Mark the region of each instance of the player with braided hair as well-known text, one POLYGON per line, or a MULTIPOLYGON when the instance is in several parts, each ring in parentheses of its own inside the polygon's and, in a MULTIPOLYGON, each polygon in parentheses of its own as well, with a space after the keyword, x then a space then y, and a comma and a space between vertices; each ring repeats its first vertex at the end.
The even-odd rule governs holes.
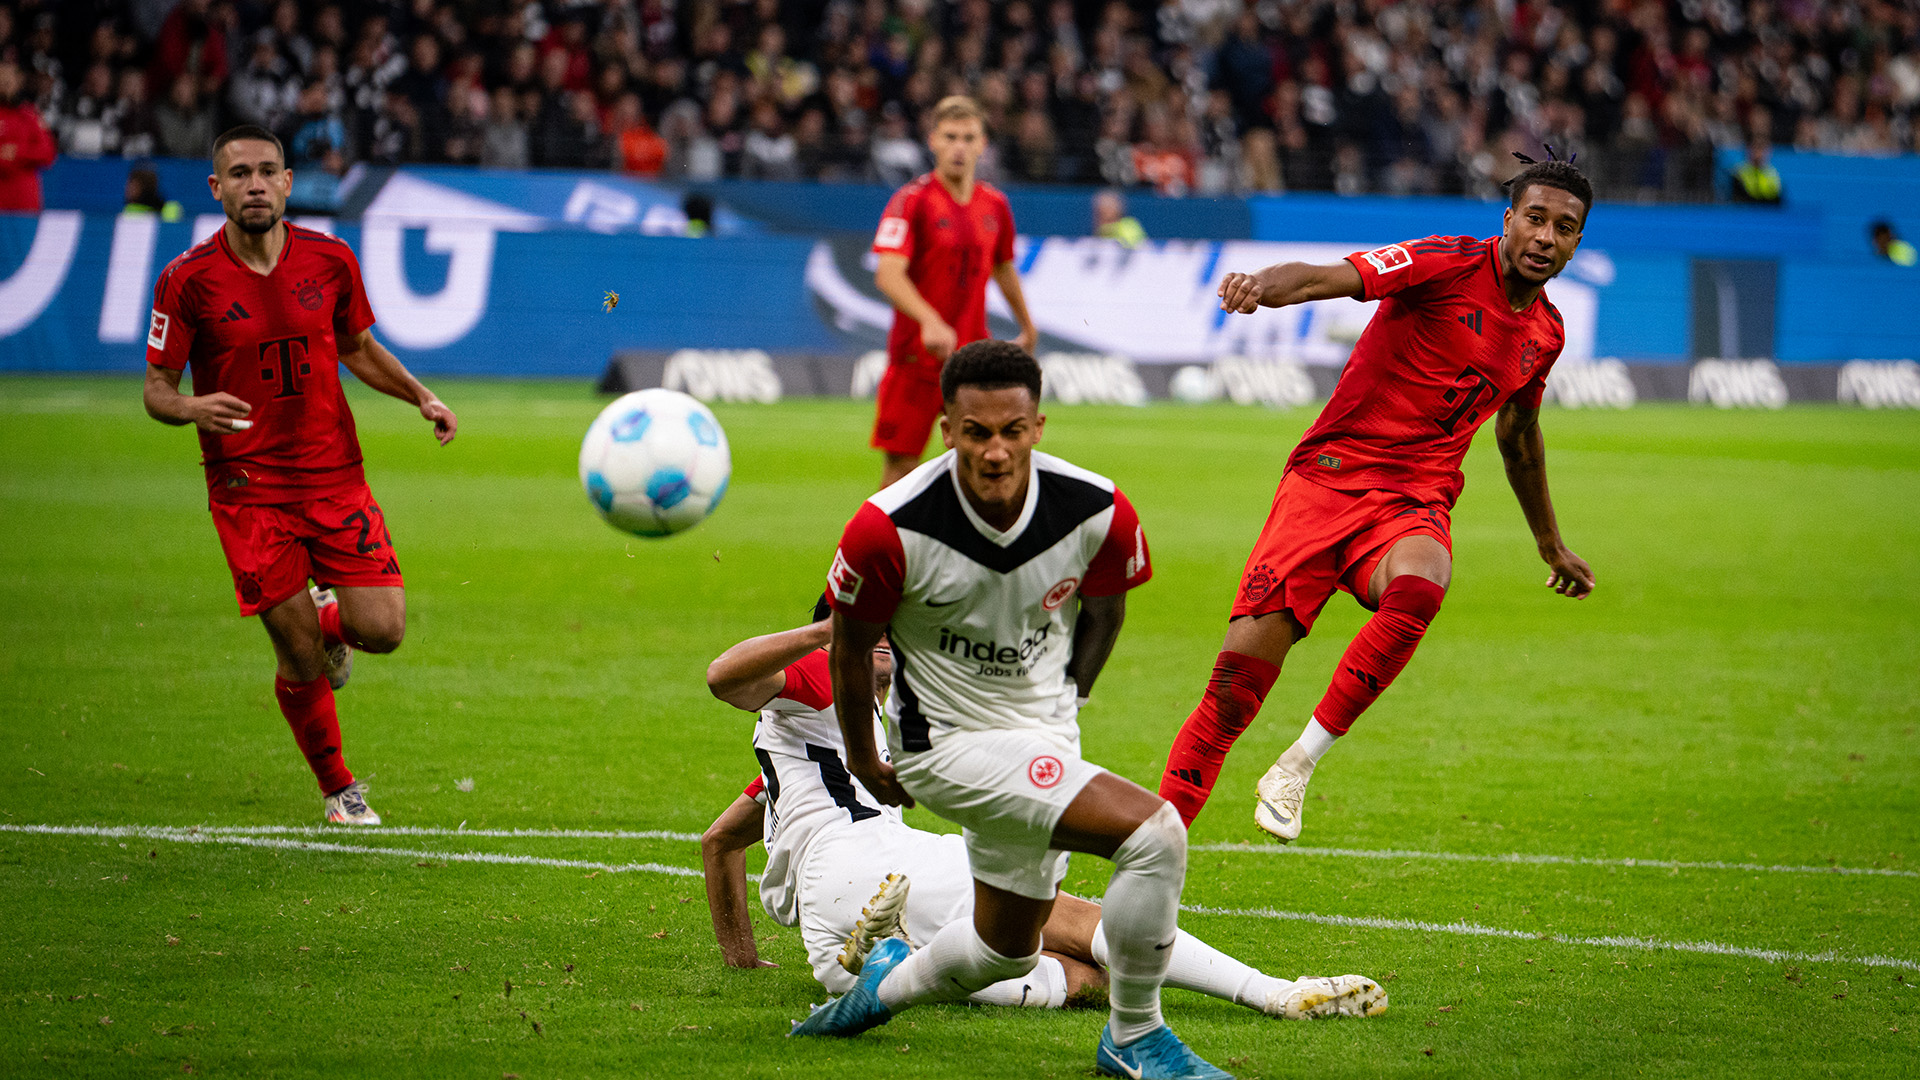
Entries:
POLYGON ((1546 162, 1515 154, 1528 166, 1512 179, 1502 235, 1488 239, 1434 236, 1353 254, 1331 265, 1283 264, 1225 276, 1218 290, 1223 311, 1242 313, 1338 296, 1379 302, 1328 403, 1290 457, 1267 522, 1246 564, 1226 634, 1203 698, 1174 741, 1159 790, 1189 825, 1208 799, 1230 746, 1256 715, 1291 646, 1307 634, 1332 592, 1343 589, 1374 613, 1339 661, 1331 685, 1300 736, 1258 783, 1254 821, 1283 842, 1298 837, 1305 787, 1319 759, 1404 668, 1440 607, 1451 578, 1450 511, 1465 481, 1459 467, 1477 429, 1493 416, 1506 473, 1549 574, 1547 586, 1563 596, 1582 599, 1595 588, 1592 568, 1563 544, 1549 495, 1538 415, 1546 377, 1564 345, 1563 321, 1543 290, 1576 253, 1594 197, 1587 177, 1549 148, 1546 162))

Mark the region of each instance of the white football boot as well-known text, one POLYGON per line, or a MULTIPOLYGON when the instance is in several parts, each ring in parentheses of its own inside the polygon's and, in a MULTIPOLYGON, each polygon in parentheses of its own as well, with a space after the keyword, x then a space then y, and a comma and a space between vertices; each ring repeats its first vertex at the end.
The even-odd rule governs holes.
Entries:
MULTIPOLYGON (((349 681, 353 664, 353 649, 343 641, 326 648, 326 675, 333 690, 339 690, 349 681)), ((333 591, 312 586, 309 591, 316 609, 337 604, 337 598, 333 591)))
POLYGON ((324 803, 324 820, 330 824, 354 826, 379 826, 383 819, 366 803, 367 784, 363 781, 356 781, 340 791, 326 797, 324 803))
POLYGON ((869 951, 876 942, 893 937, 906 941, 910 948, 914 946, 903 925, 904 912, 910 888, 910 881, 905 874, 890 873, 865 907, 854 929, 849 935, 839 957, 840 964, 849 972, 857 975, 861 972, 869 951))
POLYGON ((1306 786, 1310 773, 1303 775, 1286 768, 1284 756, 1269 769, 1257 784, 1254 819, 1258 827, 1285 843, 1290 843, 1300 835, 1302 808, 1306 786))
POLYGON ((1388 1008, 1388 995, 1378 983, 1362 976, 1348 974, 1335 977, 1300 977, 1291 984, 1284 984, 1268 994, 1262 1011, 1272 1017, 1296 1020, 1324 1019, 1338 1016, 1367 1017, 1380 1015, 1388 1008))

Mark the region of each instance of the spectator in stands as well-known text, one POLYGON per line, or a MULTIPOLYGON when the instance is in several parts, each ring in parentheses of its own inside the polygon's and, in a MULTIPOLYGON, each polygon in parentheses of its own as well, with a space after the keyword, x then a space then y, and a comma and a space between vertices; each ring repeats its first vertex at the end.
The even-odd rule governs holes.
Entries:
POLYGON ((1102 238, 1113 239, 1129 250, 1138 247, 1147 240, 1147 234, 1140 222, 1134 217, 1127 214, 1124 197, 1120 191, 1110 188, 1097 191, 1092 200, 1094 235, 1102 238))
POLYGON ((740 176, 749 179, 774 180, 793 180, 802 178, 797 163, 798 147, 793 135, 786 130, 777 106, 772 100, 762 100, 754 109, 752 126, 743 139, 740 176))
POLYGON ((638 95, 629 91, 621 96, 614 110, 614 137, 617 143, 621 168, 628 173, 648 179, 658 178, 664 170, 669 154, 668 143, 648 124, 638 95))
POLYGON ((890 103, 883 111, 881 124, 872 141, 871 156, 874 179, 884 186, 898 187, 929 169, 926 152, 921 143, 912 137, 904 112, 896 103, 890 103))
POLYGON ((1883 219, 1873 222, 1868 230, 1874 251, 1878 257, 1898 266, 1911 268, 1920 262, 1920 254, 1913 244, 1897 236, 1890 221, 1883 219))
POLYGON ((1731 190, 1733 201, 1747 203, 1779 206, 1783 200, 1783 190, 1780 175, 1770 160, 1771 148, 1764 137, 1756 136, 1749 140, 1746 160, 1733 172, 1731 190))
POLYGON ((179 202, 166 198, 161 190, 157 173, 150 165, 140 164, 130 168, 124 191, 125 204, 122 213, 127 214, 155 214, 168 223, 182 220, 185 210, 179 202))
MULTIPOLYGON (((160 26, 148 77, 153 86, 172 86, 181 75, 191 76, 196 82, 195 89, 200 96, 211 96, 226 82, 229 71, 228 43, 224 26, 210 16, 210 0, 179 0, 160 26)), ((208 150, 202 147, 194 156, 204 155, 208 150)))
POLYGON ((256 35, 247 64, 230 79, 227 99, 231 115, 240 122, 257 125, 272 131, 279 131, 297 109, 300 85, 281 56, 272 29, 263 29, 256 35))
POLYGON ((482 129, 479 161, 482 165, 497 168, 526 168, 530 163, 528 127, 520 115, 519 100, 510 86, 502 85, 493 92, 482 129))
POLYGON ((24 97, 24 77, 20 66, 13 58, 0 56, 0 212, 38 212, 43 206, 39 172, 52 163, 56 155, 56 141, 43 125, 33 102, 24 97))
POLYGON ((95 158, 119 152, 120 133, 114 111, 115 101, 112 69, 105 61, 96 61, 88 68, 78 92, 68 99, 58 120, 56 129, 61 152, 78 157, 95 158))
POLYGON ((158 148, 165 156, 194 158, 208 155, 215 135, 213 108, 202 103, 199 91, 199 79, 191 73, 181 73, 171 84, 167 100, 155 109, 155 120, 158 148))

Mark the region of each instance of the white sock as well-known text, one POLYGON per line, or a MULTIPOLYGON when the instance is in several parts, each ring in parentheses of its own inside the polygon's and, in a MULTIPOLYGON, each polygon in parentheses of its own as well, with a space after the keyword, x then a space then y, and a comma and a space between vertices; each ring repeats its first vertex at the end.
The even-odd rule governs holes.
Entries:
POLYGON ((1067 994, 1067 976, 1062 962, 1054 957, 1042 955, 1032 971, 1022 977, 1000 981, 970 995, 968 999, 977 1004, 1021 1007, 1058 1008, 1063 1007, 1067 994))
MULTIPOLYGON (((1286 984, 1284 980, 1277 979, 1223 953, 1182 929, 1177 932, 1164 982, 1164 986, 1197 992, 1263 1011, 1269 992, 1286 984)), ((1090 945, 1094 960, 1105 967, 1108 949, 1103 924, 1096 925, 1090 945)))
POLYGON ((1116 1045, 1125 1046, 1165 1025, 1160 1010, 1160 988, 1168 969, 1171 948, 1176 939, 1178 904, 1186 866, 1186 833, 1172 804, 1165 803, 1118 847, 1113 857, 1116 868, 1102 904, 1111 1010, 1110 1027, 1116 1045))
POLYGON ((1307 759, 1307 766, 1309 773, 1328 750, 1332 748, 1337 737, 1327 729, 1315 718, 1310 718, 1301 734, 1293 746, 1304 754, 1307 759))
POLYGON ((970 918, 946 924, 928 944, 889 972, 876 991, 883 1005, 895 1012, 910 1005, 929 1000, 960 1000, 999 981, 1023 977, 1035 967, 1040 951, 1024 957, 1006 957, 991 949, 977 934, 970 918))

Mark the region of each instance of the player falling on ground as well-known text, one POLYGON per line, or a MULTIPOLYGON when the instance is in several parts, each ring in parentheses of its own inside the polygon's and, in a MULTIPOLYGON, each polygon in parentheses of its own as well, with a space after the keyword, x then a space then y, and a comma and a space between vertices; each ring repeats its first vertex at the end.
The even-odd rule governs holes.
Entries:
POLYGON ((875 944, 854 987, 795 1027, 794 1035, 850 1035, 880 1024, 918 1001, 954 1000, 1032 970, 1040 958, 1041 935, 1072 850, 1112 859, 1116 867, 1103 903, 1112 1014, 1095 1053, 1098 1071, 1134 1076, 1225 1076, 1187 1048, 1164 1023, 1159 1008, 1186 865, 1186 836, 1172 807, 1156 795, 1080 758, 1077 714, 1121 631, 1127 592, 1150 577, 1147 548, 1134 510, 1110 480, 1034 450, 1043 430, 1040 365, 1022 348, 1009 342, 979 341, 955 352, 942 371, 944 454, 867 500, 845 530, 828 577, 833 696, 851 773, 886 806, 920 805, 962 826, 976 893, 972 919, 950 922, 916 953, 896 938, 875 944), (891 764, 882 761, 875 747, 873 650, 885 634, 895 661, 885 709, 891 764))
MULTIPOLYGON (((764 838, 769 856, 759 889, 766 912, 782 925, 798 926, 815 977, 830 994, 848 992, 873 944, 890 937, 929 942, 947 925, 973 918, 973 886, 962 836, 930 833, 906 826, 898 809, 877 801, 844 767, 844 748, 832 703, 827 645, 832 632, 824 597, 810 625, 748 639, 727 650, 708 667, 707 682, 715 697, 760 716, 752 737, 762 774, 712 823, 701 840, 709 907, 725 964, 747 968, 763 967, 752 936, 743 851, 764 838)), ((1388 1003, 1378 984, 1358 976, 1282 980, 1267 976, 1180 930, 1171 952, 1165 985, 1200 992, 1288 1019, 1379 1015, 1388 1003)), ((1104 989, 1108 952, 1099 905, 1060 893, 1042 929, 1042 956, 1027 975, 992 984, 969 996, 975 1003, 1059 1008, 1084 988, 1104 989)), ((874 651, 875 695, 885 699, 892 657, 884 642, 874 651)))
POLYGON ((352 414, 340 386, 339 363, 370 387, 418 406, 443 446, 454 438, 458 419, 371 336, 374 322, 355 255, 343 241, 281 220, 292 181, 280 142, 266 130, 249 125, 231 129, 215 140, 210 187, 227 214, 223 228, 167 265, 156 282, 143 395, 147 412, 160 422, 198 427, 211 511, 243 616, 260 615, 279 662, 274 689, 282 711, 325 796, 325 820, 350 826, 381 823, 343 759, 334 693, 349 677, 353 649, 386 654, 400 645, 406 624, 403 583, 382 511, 367 487, 352 414), (179 392, 182 372, 191 364, 194 394, 179 392))
POLYGON ((975 167, 986 146, 983 112, 971 98, 953 95, 935 105, 929 144, 936 168, 903 186, 889 199, 871 249, 879 256, 874 283, 896 310, 887 345, 888 365, 877 390, 876 417, 871 445, 885 453, 882 489, 906 475, 920 462, 936 417, 942 412, 941 364, 957 348, 988 337, 986 286, 989 278, 997 283, 1020 328, 1016 343, 1031 351, 1039 335, 1029 315, 1013 260, 1014 224, 1007 198, 993 186, 975 179, 975 167))
POLYGON ((1318 760, 1404 668, 1441 605, 1452 571, 1449 513, 1465 480, 1459 467, 1477 428, 1492 415, 1507 476, 1550 574, 1546 585, 1563 595, 1582 599, 1595 587, 1592 569, 1562 543, 1548 491, 1538 413, 1546 376, 1565 342, 1561 318, 1542 290, 1577 250, 1592 201, 1590 182, 1569 162, 1530 163, 1512 182, 1502 237, 1488 239, 1431 237, 1353 255, 1333 265, 1275 264, 1252 274, 1230 273, 1218 289, 1223 310, 1240 313, 1335 297, 1381 301, 1324 409, 1292 453, 1265 525, 1246 564, 1223 644, 1203 698, 1174 741, 1160 789, 1189 824, 1204 806, 1232 743, 1255 717, 1291 646, 1305 635, 1336 587, 1376 612, 1346 649, 1326 694, 1300 736, 1258 783, 1255 821, 1284 842, 1298 837, 1304 789, 1318 760))

